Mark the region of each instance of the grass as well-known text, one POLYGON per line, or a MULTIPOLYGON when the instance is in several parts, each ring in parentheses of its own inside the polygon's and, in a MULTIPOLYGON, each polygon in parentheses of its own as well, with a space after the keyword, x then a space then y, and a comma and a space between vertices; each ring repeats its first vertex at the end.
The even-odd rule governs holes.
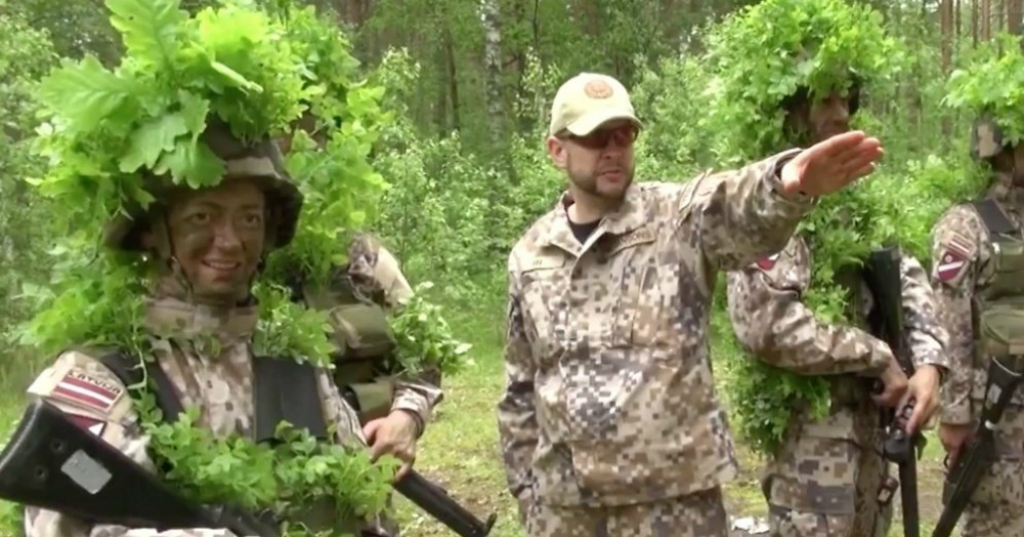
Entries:
MULTIPOLYGON (((483 520, 492 513, 497 513, 497 521, 491 535, 495 537, 519 537, 525 534, 519 526, 516 504, 507 492, 497 435, 495 406, 503 388, 501 345, 503 336, 502 305, 477 305, 472 308, 446 308, 446 314, 457 336, 473 344, 473 363, 458 375, 444 378, 445 397, 420 442, 416 469, 446 489, 451 496, 483 520)), ((767 509, 760 490, 759 477, 762 465, 755 455, 738 440, 737 447, 742 469, 738 478, 725 487, 727 509, 731 519, 743 516, 765 517, 767 509)), ((922 535, 929 534, 941 508, 942 462, 943 453, 935 434, 931 430, 925 452, 918 466, 919 496, 922 535)), ((396 506, 405 537, 449 536, 451 532, 403 497, 396 495, 396 506)), ((20 374, 6 380, 5 386, 18 385, 18 389, 4 391, 5 396, 0 396, 0 422, 11 427, 21 414, 24 388, 29 377, 20 374)), ((903 535, 898 505, 889 536, 903 535)))

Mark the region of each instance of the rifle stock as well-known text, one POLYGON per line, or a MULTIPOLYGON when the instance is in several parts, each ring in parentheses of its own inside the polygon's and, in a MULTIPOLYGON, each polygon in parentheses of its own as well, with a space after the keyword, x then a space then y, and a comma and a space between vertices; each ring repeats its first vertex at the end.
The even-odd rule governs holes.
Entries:
POLYGON ((209 509, 186 500, 171 489, 156 476, 92 433, 75 424, 64 412, 45 400, 36 399, 29 404, 11 439, 0 455, 0 498, 13 503, 57 511, 90 523, 155 528, 159 530, 198 528, 226 528, 239 536, 280 537, 278 530, 245 513, 228 508, 209 509))
POLYGON ((947 473, 943 493, 943 510, 931 537, 949 537, 983 476, 993 462, 995 452, 994 448, 995 432, 1006 408, 1024 378, 1021 374, 1010 369, 998 358, 993 358, 989 363, 985 397, 980 418, 970 439, 957 456, 953 466, 947 473))
MULTIPOLYGON (((902 310, 902 290, 899 249, 893 245, 871 251, 863 274, 876 302, 871 318, 872 332, 886 342, 900 366, 908 378, 914 374, 915 368, 904 343, 904 326, 902 310)), ((883 446, 883 456, 898 466, 904 537, 919 537, 919 515, 916 458, 915 448, 923 451, 925 440, 919 431, 909 436, 906 431, 906 424, 912 413, 916 402, 912 397, 904 407, 896 410, 884 408, 881 413, 882 421, 887 430, 883 446)), ((872 389, 877 393, 884 389, 880 381, 876 380, 872 389)))

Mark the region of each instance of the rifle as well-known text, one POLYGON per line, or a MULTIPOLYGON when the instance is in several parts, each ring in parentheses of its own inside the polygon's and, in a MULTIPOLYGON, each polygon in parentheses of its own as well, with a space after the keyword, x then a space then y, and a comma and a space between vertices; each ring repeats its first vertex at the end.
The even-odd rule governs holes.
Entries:
MULTIPOLYGON (((915 369, 903 339, 902 291, 900 269, 900 253, 897 247, 889 246, 871 251, 865 267, 864 277, 875 299, 875 306, 869 318, 873 333, 887 343, 900 366, 909 379, 913 374, 915 369)), ((906 433, 906 424, 913 411, 916 401, 912 398, 898 412, 892 409, 881 409, 882 424, 886 429, 886 437, 883 444, 883 457, 898 465, 899 483, 903 513, 902 520, 905 537, 919 537, 919 518, 916 464, 926 442, 919 430, 911 436, 906 433), (915 458, 915 447, 919 450, 915 458)), ((885 389, 881 382, 876 379, 873 389, 877 394, 885 389)))
POLYGON ((953 466, 947 473, 943 489, 943 510, 933 532, 931 537, 948 537, 952 531, 983 476, 994 460, 995 432, 1006 408, 1024 378, 1022 374, 1012 370, 1005 366, 999 357, 995 357, 989 363, 983 407, 980 418, 969 441, 961 449, 953 466))
POLYGON ((0 498, 11 502, 60 512, 93 524, 112 524, 130 527, 151 527, 160 530, 187 528, 226 528, 241 537, 281 537, 277 528, 244 511, 226 506, 211 508, 198 505, 182 497, 153 474, 97 436, 74 423, 64 412, 45 400, 37 399, 29 404, 11 440, 0 454, 0 498))
MULTIPOLYGON (((184 498, 165 484, 158 476, 148 471, 105 441, 74 423, 64 412, 43 399, 36 399, 29 404, 10 441, 0 453, 0 498, 16 504, 29 505, 67 514, 92 524, 113 524, 128 527, 151 527, 160 530, 190 528, 226 528, 239 537, 281 537, 277 524, 232 506, 201 506, 184 498)), ((399 492, 432 515, 462 537, 486 537, 497 519, 493 513, 485 523, 481 521, 448 496, 445 491, 413 470, 393 485, 399 492)))

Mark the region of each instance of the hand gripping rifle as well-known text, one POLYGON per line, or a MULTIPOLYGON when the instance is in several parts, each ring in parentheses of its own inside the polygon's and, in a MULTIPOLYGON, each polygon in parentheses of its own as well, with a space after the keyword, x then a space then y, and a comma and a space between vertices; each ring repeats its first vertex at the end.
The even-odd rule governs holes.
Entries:
MULTIPOLYGON (((42 399, 36 399, 30 403, 11 439, 0 454, 0 499, 63 513, 93 524, 113 524, 128 527, 151 527, 159 530, 189 528, 226 528, 239 537, 281 537, 278 525, 231 506, 202 506, 185 499, 150 472, 105 441, 75 423, 58 408, 42 399)), ((397 490, 462 537, 486 537, 497 517, 493 513, 486 523, 479 520, 447 495, 445 491, 415 472, 410 472, 394 485, 397 490)))
MULTIPOLYGON (((871 251, 864 272, 864 276, 875 300, 875 306, 869 318, 873 334, 887 343, 900 366, 909 379, 914 373, 914 366, 903 339, 902 291, 900 267, 900 250, 893 245, 871 251)), ((909 436, 906 431, 907 421, 912 414, 916 402, 912 397, 902 409, 882 409, 882 422, 886 429, 886 437, 883 444, 883 458, 898 464, 899 484, 902 504, 904 537, 919 537, 919 516, 917 486, 917 459, 923 451, 925 439, 919 431, 909 436)), ((879 394, 885 387, 877 380, 873 390, 879 394)), ((890 502, 890 498, 879 498, 883 502, 890 502)))
POLYGON ((999 357, 994 357, 989 363, 985 394, 981 415, 970 439, 957 455, 953 467, 947 472, 943 492, 943 509, 931 537, 949 537, 979 483, 993 462, 995 453, 995 432, 1004 412, 1024 378, 1022 374, 1007 367, 999 357))

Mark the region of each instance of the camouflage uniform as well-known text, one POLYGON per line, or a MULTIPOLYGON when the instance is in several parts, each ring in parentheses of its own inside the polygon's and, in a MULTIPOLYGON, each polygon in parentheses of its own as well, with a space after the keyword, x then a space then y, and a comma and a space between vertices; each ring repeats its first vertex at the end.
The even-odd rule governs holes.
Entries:
MULTIPOLYGON (((880 455, 882 436, 879 421, 879 408, 872 402, 864 377, 876 377, 884 371, 893 355, 886 344, 858 327, 819 323, 802 301, 811 281, 812 254, 803 236, 794 236, 782 251, 727 275, 728 310, 737 338, 760 359, 775 366, 806 375, 827 375, 832 388, 831 414, 814 421, 805 407, 793 412, 782 445, 767 466, 762 487, 769 505, 771 535, 798 536, 885 536, 891 517, 891 504, 880 506, 877 497, 889 474, 887 462, 880 455)), ((907 342, 916 368, 927 364, 948 367, 943 349, 948 337, 936 318, 936 307, 925 270, 916 259, 902 255, 901 263, 902 308, 905 321, 907 342)), ((873 307, 873 298, 862 278, 853 278, 858 316, 865 320, 873 307)))
MULTIPOLYGON (((976 208, 971 204, 960 204, 949 209, 935 224, 932 231, 933 259, 932 284, 937 294, 940 317, 950 333, 951 376, 944 391, 940 419, 943 424, 962 425, 978 423, 986 383, 988 359, 975 346, 983 334, 974 331, 981 313, 1003 305, 1008 299, 1010 308, 1016 310, 1016 318, 1011 312, 1009 320, 1016 323, 1015 331, 1020 334, 1020 283, 1022 279, 1020 269, 997 255, 996 238, 989 232, 976 208)), ((988 473, 984 476, 962 516, 964 537, 1021 536, 1024 532, 1024 390, 1017 390, 996 431, 996 459, 988 473)), ((1019 246, 1024 223, 1024 188, 1013 184, 1009 176, 996 173, 986 198, 995 203, 1016 230, 1009 238, 1019 246)), ((982 122, 978 127, 984 136, 974 138, 975 157, 988 158, 1001 151, 998 133, 982 122)), ((1015 250, 1004 242, 1003 251, 1012 256, 1015 250)))
MULTIPOLYGON (((200 412, 198 426, 210 430, 217 438, 234 434, 252 438, 255 426, 252 346, 259 310, 254 304, 223 307, 200 305, 180 298, 181 292, 165 293, 164 288, 176 289, 176 285, 161 285, 146 299, 143 326, 157 366, 166 374, 185 408, 196 407, 200 412)), ((150 440, 142 431, 134 402, 120 378, 100 361, 100 354, 94 350, 76 349, 61 353, 50 367, 37 377, 28 390, 32 396, 44 398, 72 416, 74 420, 150 470, 157 469, 147 450, 150 440)), ((267 249, 285 246, 292 238, 302 198, 285 174, 274 149, 264 144, 241 154, 223 131, 210 126, 203 137, 217 155, 236 155, 226 162, 226 176, 252 177, 265 181, 269 211, 267 249)), ((109 525, 92 525, 58 512, 25 507, 25 537, 229 537, 234 535, 226 529, 200 528, 159 531, 154 528, 131 528, 109 525)), ((316 380, 325 422, 336 427, 334 441, 358 450, 366 447, 355 411, 346 404, 326 370, 316 369, 316 380)), ((137 228, 141 213, 133 220, 119 216, 108 229, 107 242, 110 247, 137 252, 142 251, 137 228)), ((312 507, 304 521, 315 527, 327 526, 354 531, 362 529, 365 535, 388 535, 384 521, 324 520, 323 511, 312 507)), ((161 249, 168 259, 173 255, 166 233, 161 249)), ((179 285, 188 286, 182 274, 178 273, 179 285)))
POLYGON ((584 245, 572 235, 566 210, 571 201, 566 195, 550 212, 535 222, 515 245, 509 257, 505 394, 498 405, 499 426, 508 482, 513 495, 529 506, 527 529, 532 537, 563 535, 722 536, 727 534, 720 485, 736 475, 737 463, 725 415, 714 392, 707 339, 714 281, 718 271, 738 268, 783 246, 814 201, 803 196, 782 197, 778 171, 797 151, 789 151, 734 171, 703 175, 685 184, 650 182, 630 185, 620 208, 606 216, 584 245))
POLYGON ((296 287, 296 297, 310 307, 327 311, 332 329, 331 336, 339 351, 336 355, 334 378, 346 399, 356 410, 362 423, 386 416, 391 412, 402 410, 410 413, 417 422, 418 435, 422 435, 435 407, 444 397, 440 387, 441 374, 433 367, 418 377, 396 376, 391 373, 397 365, 391 357, 396 344, 386 314, 401 307, 413 292, 401 270, 397 259, 375 239, 366 235, 359 235, 349 244, 348 263, 332 272, 325 287, 311 281, 301 282, 296 287))

